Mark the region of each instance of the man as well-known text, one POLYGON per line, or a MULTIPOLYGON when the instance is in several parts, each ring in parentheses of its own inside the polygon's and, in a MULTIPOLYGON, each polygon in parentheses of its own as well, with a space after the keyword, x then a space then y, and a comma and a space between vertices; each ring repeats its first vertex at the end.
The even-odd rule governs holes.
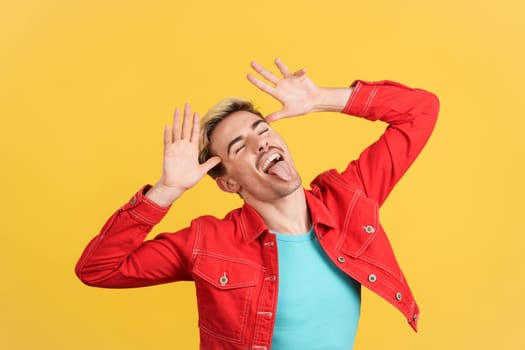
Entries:
POLYGON ((76 273, 83 282, 89 285, 114 288, 136 287, 183 280, 195 280, 198 305, 201 349, 352 349, 359 316, 361 284, 366 286, 399 309, 416 331, 419 310, 402 273, 383 229, 378 221, 378 210, 394 186, 422 149, 433 129, 439 108, 437 98, 431 93, 387 81, 372 83, 357 81, 348 88, 319 88, 307 77, 304 69, 292 74, 280 60, 275 60, 282 79, 253 61, 252 68, 265 79, 248 74, 250 82, 282 103, 283 109, 264 118, 249 102, 233 99, 222 101, 204 117, 201 131, 198 113, 192 114, 189 104, 185 106, 181 126, 179 110, 175 111, 172 129, 165 127, 163 173, 155 186, 145 186, 114 214, 88 246, 77 264, 76 273), (303 189, 291 155, 284 141, 269 123, 284 118, 306 114, 314 111, 334 111, 388 123, 385 133, 341 173, 331 170, 319 175, 311 184, 311 190, 303 189), (171 204, 209 172, 223 191, 239 194, 245 203, 242 208, 233 210, 222 219, 205 216, 193 220, 190 226, 175 233, 164 233, 144 243, 145 237, 167 212, 171 204))

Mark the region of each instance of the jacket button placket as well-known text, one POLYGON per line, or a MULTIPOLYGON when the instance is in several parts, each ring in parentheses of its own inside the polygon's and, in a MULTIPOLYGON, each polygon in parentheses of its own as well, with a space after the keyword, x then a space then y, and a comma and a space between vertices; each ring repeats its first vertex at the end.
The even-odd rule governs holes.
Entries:
POLYGON ((271 344, 271 339, 273 334, 274 320, 274 315, 277 303, 278 273, 278 260, 276 243, 274 235, 266 235, 263 239, 263 246, 264 263, 266 270, 262 288, 258 303, 254 335, 252 349, 269 349, 271 344))

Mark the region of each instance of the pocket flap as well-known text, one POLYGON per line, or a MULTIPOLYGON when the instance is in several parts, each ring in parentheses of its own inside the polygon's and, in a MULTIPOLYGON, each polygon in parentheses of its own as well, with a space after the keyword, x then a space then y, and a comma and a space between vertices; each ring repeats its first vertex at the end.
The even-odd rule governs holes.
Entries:
POLYGON ((220 289, 230 289, 253 286, 257 283, 258 274, 260 269, 246 261, 242 261, 238 259, 226 257, 220 257, 199 253, 196 259, 193 269, 194 274, 216 287, 220 289))
POLYGON ((378 206, 376 202, 361 195, 357 200, 343 229, 344 231, 344 240, 341 248, 343 252, 353 257, 358 257, 363 253, 375 237, 380 229, 378 219, 378 206))

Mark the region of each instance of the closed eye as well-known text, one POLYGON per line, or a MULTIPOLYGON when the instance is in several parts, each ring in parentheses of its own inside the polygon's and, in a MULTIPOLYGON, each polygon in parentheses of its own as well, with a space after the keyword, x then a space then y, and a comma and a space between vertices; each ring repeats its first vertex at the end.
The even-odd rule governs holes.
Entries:
POLYGON ((234 153, 236 154, 240 152, 244 147, 245 149, 245 145, 244 144, 239 147, 235 149, 234 153))
POLYGON ((261 135, 268 132, 270 130, 267 128, 265 129, 264 129, 257 134, 260 135, 261 135))

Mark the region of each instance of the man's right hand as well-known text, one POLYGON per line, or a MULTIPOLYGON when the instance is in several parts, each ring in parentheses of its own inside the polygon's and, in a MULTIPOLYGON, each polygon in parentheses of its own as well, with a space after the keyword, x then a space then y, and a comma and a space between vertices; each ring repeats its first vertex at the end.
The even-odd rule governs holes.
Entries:
POLYGON ((166 207, 170 205, 187 190, 195 185, 208 171, 221 162, 220 157, 216 156, 212 157, 202 164, 198 162, 200 122, 198 113, 192 113, 190 104, 185 104, 182 127, 180 121, 180 110, 177 108, 174 113, 172 129, 167 124, 164 130, 164 145, 163 168, 162 175, 158 182, 146 193, 147 197, 160 206, 166 207))

